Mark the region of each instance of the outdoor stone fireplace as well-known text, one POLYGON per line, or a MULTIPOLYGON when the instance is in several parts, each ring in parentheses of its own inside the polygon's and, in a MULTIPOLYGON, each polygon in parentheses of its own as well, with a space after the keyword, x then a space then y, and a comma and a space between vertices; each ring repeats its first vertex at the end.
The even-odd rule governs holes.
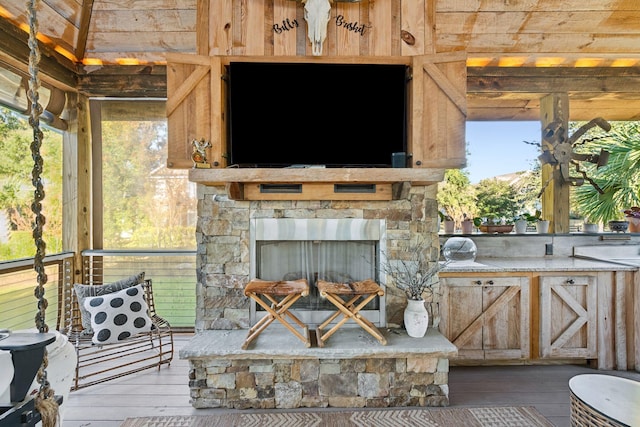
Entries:
MULTIPOLYGON (((224 187, 199 185, 198 190, 196 336, 180 353, 181 358, 189 359, 191 364, 190 383, 192 403, 195 407, 280 408, 334 406, 349 407, 422 406, 444 406, 448 404, 448 358, 458 350, 432 327, 423 339, 409 338, 402 327, 406 297, 391 284, 387 284, 380 270, 380 262, 400 256, 408 250, 411 239, 419 235, 432 238, 432 260, 437 263, 438 255, 436 185, 424 186, 414 185, 403 199, 385 201, 231 200, 224 187), (388 340, 386 347, 358 327, 342 328, 321 348, 314 346, 307 348, 275 322, 244 351, 240 348, 249 328, 259 314, 249 298, 243 295, 244 286, 254 277, 269 280, 308 278, 310 285, 322 277, 339 281, 374 279, 385 289, 385 295, 366 308, 366 316, 379 327, 388 340)), ((319 300, 310 299, 307 306, 294 309, 295 314, 311 324, 319 323, 329 311, 319 300)))

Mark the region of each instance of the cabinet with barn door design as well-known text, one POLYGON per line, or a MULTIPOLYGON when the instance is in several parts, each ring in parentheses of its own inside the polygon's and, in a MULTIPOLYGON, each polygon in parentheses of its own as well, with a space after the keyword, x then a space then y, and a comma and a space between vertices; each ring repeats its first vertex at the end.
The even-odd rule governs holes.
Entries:
POLYGON ((458 356, 455 360, 525 360, 530 358, 530 325, 529 290, 530 280, 528 275, 514 276, 502 276, 498 273, 484 275, 457 273, 454 277, 441 272, 440 277, 442 289, 440 332, 458 347, 458 356))
POLYGON ((597 278, 595 274, 580 273, 575 275, 539 275, 540 337, 540 358, 563 358, 593 359, 597 358, 597 278))

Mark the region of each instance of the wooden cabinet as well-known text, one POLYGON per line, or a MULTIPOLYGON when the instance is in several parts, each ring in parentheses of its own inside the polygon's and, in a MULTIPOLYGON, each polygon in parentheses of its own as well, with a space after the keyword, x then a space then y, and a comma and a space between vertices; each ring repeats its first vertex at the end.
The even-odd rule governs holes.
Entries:
POLYGON ((440 330, 458 349, 458 360, 521 360, 530 358, 529 277, 525 276, 500 277, 492 275, 473 275, 465 277, 445 277, 441 274, 440 280, 443 287, 440 330))
POLYGON ((540 296, 539 301, 540 311, 540 358, 573 358, 588 359, 597 358, 597 347, 596 343, 597 335, 597 278, 592 275, 555 275, 551 276, 541 275, 539 279, 540 296))
MULTIPOLYGON (((258 56, 209 56, 173 53, 167 53, 167 70, 168 168, 187 169, 194 167, 191 158, 193 140, 203 140, 211 142, 206 157, 211 164, 211 172, 216 176, 216 169, 227 168, 227 113, 226 66, 232 62, 281 62, 316 63, 405 64, 412 70, 407 89, 409 108, 407 128, 407 151, 412 169, 441 169, 458 168, 466 165, 464 132, 466 119, 466 52, 449 52, 429 55, 403 56, 355 56, 310 58, 302 56, 270 57, 258 56)), ((301 93, 312 93, 313 89, 301 87, 301 93)))

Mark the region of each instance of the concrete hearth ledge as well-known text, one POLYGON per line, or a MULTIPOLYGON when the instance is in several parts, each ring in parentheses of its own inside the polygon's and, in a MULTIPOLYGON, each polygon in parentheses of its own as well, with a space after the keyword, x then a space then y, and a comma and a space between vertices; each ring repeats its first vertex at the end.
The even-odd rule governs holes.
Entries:
POLYGON ((426 356, 440 358, 449 358, 457 355, 457 348, 434 328, 430 328, 424 338, 413 338, 408 336, 404 329, 385 329, 381 330, 387 341, 387 346, 382 344, 360 328, 342 328, 329 338, 324 347, 307 347, 285 328, 272 326, 266 330, 251 343, 247 350, 240 349, 247 335, 247 330, 212 330, 197 332, 187 345, 180 350, 179 355, 180 359, 198 359, 223 357, 229 359, 251 359, 304 358, 323 359, 346 358, 378 358, 426 356))

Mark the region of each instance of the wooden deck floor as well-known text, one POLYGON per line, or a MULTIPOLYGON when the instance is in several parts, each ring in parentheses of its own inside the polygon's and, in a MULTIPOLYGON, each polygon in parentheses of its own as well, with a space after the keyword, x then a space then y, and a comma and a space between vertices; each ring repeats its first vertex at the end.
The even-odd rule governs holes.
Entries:
MULTIPOLYGON (((170 367, 162 367, 160 371, 151 370, 72 392, 64 406, 63 427, 119 427, 125 418, 156 415, 199 415, 234 410, 218 409, 194 409, 189 402, 188 376, 189 363, 176 357, 170 367)), ((477 406, 534 406, 545 416, 558 427, 570 426, 568 381, 572 376, 583 373, 605 373, 640 380, 640 373, 619 371, 597 371, 581 365, 555 365, 551 366, 522 366, 450 367, 450 407, 477 406)), ((175 338, 178 349, 189 340, 190 334, 178 334, 175 338)))

